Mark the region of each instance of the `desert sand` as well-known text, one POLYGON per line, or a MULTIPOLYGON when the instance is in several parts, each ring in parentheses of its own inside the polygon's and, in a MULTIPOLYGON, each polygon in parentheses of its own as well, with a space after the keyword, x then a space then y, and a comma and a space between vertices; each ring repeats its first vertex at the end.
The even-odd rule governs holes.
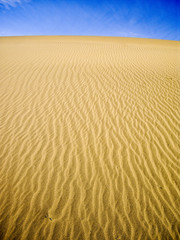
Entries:
POLYGON ((180 134, 180 82, 180 42, 174 41, 131 38, 67 36, 37 36, 35 37, 0 37, 0 44, 0 229, 0 239, 7 240, 148 240, 180 240, 180 134))

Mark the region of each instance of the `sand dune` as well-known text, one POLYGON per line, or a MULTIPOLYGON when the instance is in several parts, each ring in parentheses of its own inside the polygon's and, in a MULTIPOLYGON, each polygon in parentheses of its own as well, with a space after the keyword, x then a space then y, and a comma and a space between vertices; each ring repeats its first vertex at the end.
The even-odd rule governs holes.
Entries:
POLYGON ((45 37, 0 37, 0 224, 0 239, 15 240, 69 240, 133 240, 146 239, 161 240, 180 239, 180 157, 179 153, 180 123, 179 99, 180 87, 179 83, 180 77, 180 42, 174 41, 102 37, 78 37, 49 36, 45 37))

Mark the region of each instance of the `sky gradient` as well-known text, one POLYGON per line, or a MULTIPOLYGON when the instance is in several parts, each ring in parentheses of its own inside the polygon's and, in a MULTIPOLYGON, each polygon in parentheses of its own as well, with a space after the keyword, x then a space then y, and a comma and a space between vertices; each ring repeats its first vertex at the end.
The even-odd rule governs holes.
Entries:
POLYGON ((114 0, 98 0, 100 1, 91 0, 85 1, 81 0, 71 0, 67 1, 63 0, 0 0, 0 36, 45 35, 81 35, 104 36, 134 37, 143 38, 165 39, 172 40, 180 40, 180 17, 178 13, 180 10, 180 0, 120 0, 122 1, 114 0))

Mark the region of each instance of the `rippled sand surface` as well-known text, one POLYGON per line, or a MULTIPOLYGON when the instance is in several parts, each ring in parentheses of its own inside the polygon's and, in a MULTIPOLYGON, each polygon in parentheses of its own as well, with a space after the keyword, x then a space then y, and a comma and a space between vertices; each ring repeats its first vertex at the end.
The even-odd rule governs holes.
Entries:
POLYGON ((46 36, 42 37, 0 37, 0 239, 7 240, 140 240, 176 240, 180 239, 180 123, 180 68, 180 42, 160 40, 100 37, 81 37, 46 36))

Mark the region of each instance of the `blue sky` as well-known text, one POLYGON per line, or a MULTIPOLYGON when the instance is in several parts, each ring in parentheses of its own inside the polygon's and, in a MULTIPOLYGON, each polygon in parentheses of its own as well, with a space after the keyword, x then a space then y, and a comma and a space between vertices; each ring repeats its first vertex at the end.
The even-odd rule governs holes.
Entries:
POLYGON ((38 35, 82 35, 105 36, 135 37, 142 38, 168 39, 171 40, 180 40, 180 15, 177 13, 180 12, 180 0, 113 0, 83 0, 56 0, 52 1, 48 0, 0 0, 0 36, 38 35))

